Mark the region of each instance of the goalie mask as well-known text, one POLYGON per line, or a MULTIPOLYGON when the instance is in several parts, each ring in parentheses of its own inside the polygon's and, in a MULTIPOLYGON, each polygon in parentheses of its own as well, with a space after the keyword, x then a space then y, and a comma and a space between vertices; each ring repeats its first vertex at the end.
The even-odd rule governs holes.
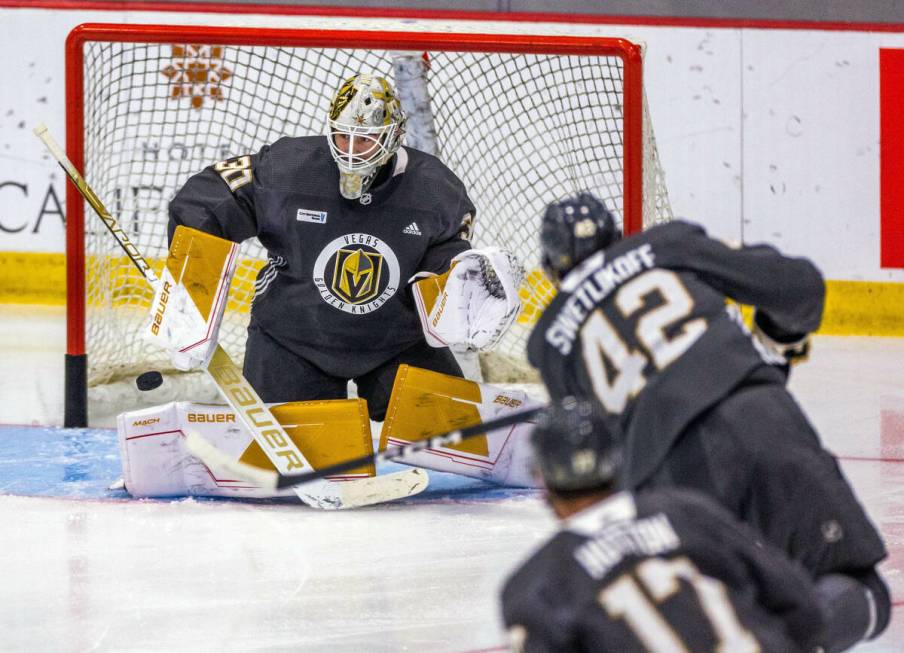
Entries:
POLYGON ((537 467, 547 488, 552 491, 572 491, 604 489, 615 483, 622 467, 623 451, 620 435, 621 431, 613 419, 594 401, 576 399, 572 397, 543 413, 531 437, 537 467))
POLYGON ((405 125, 405 116, 395 92, 389 82, 383 78, 366 74, 360 74, 347 79, 338 90, 331 103, 328 122, 330 151, 340 170, 340 193, 347 199, 359 199, 370 187, 382 166, 388 162, 400 147, 405 125))
POLYGON ((551 280, 557 283, 570 271, 584 260, 596 252, 609 246, 621 239, 621 232, 614 217, 600 200, 588 193, 582 193, 577 196, 549 204, 542 219, 540 239, 541 258, 544 270, 551 280))

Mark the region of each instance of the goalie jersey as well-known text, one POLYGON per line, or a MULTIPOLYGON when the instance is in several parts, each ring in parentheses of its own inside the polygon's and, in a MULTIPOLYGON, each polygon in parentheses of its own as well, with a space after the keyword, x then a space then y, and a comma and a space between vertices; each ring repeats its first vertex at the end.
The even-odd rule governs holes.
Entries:
POLYGON ((626 428, 626 470, 628 487, 638 487, 658 467, 676 439, 693 420, 730 393, 742 381, 755 374, 761 382, 784 383, 785 375, 776 365, 785 361, 766 351, 744 326, 736 307, 726 305, 726 297, 757 307, 785 332, 807 334, 820 324, 824 300, 824 283, 818 269, 806 259, 786 257, 769 245, 733 247, 707 236, 700 226, 675 220, 624 239, 585 260, 563 279, 559 292, 538 321, 528 343, 528 360, 539 370, 553 400, 570 395, 596 397, 610 413, 620 415, 626 428))
POLYGON ((358 200, 345 200, 339 193, 339 172, 331 156, 325 136, 282 138, 256 154, 237 157, 211 166, 189 179, 170 204, 169 236, 180 223, 239 243, 256 236, 268 252, 268 261, 257 276, 250 322, 282 346, 338 378, 353 378, 371 370, 424 338, 419 319, 406 285, 418 272, 444 273, 453 257, 467 249, 475 210, 460 180, 435 157, 409 148, 401 148, 371 190, 358 200))
POLYGON ((753 534, 704 496, 680 489, 616 494, 570 517, 563 528, 508 579, 502 593, 503 616, 514 652, 586 652, 639 653, 649 651, 730 651, 734 653, 809 651, 821 632, 822 622, 813 585, 806 573, 777 549, 756 545, 753 534))

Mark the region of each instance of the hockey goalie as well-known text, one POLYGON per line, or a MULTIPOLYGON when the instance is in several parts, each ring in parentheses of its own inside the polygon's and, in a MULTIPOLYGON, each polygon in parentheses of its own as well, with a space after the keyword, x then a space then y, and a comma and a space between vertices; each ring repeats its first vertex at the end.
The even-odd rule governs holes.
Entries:
MULTIPOLYGON (((126 489, 135 496, 226 496, 256 498, 292 493, 257 486, 247 478, 232 478, 193 456, 186 447, 184 436, 193 432, 242 464, 263 469, 274 468, 235 413, 224 407, 178 402, 119 415, 118 426, 126 489)), ((174 232, 170 251, 147 323, 145 338, 169 351, 175 368, 193 369, 210 364, 237 254, 237 244, 181 225, 174 232)), ((517 263, 500 250, 467 251, 453 261, 452 268, 443 275, 421 275, 413 280, 412 289, 427 343, 438 348, 453 344, 483 351, 494 345, 517 314, 517 263)), ((448 430, 493 419, 505 412, 527 408, 531 403, 524 392, 511 392, 451 375, 402 364, 398 366, 380 440, 381 447, 415 441, 448 430)), ((304 459, 317 469, 373 452, 367 403, 359 398, 272 403, 270 409, 304 459)), ((499 432, 492 432, 456 446, 423 450, 401 461, 411 465, 470 476, 505 485, 532 486, 528 441, 523 432, 531 425, 522 423, 499 432)), ((343 483, 375 476, 373 464, 328 480, 343 483)))
MULTIPOLYGON (((268 252, 268 260, 257 276, 246 342, 243 373, 264 402, 278 402, 346 398, 348 381, 354 381, 374 420, 383 421, 398 366, 406 364, 461 377, 463 373, 449 348, 491 349, 519 313, 520 266, 508 255, 494 248, 476 249, 470 242, 476 211, 461 180, 436 157, 402 145, 407 120, 395 91, 386 79, 365 73, 348 78, 337 91, 324 117, 329 130, 324 135, 281 138, 255 152, 211 165, 189 178, 169 204, 169 234, 187 227, 235 244, 255 237, 268 252), (445 287, 439 302, 424 317, 417 302, 417 281, 434 279, 445 287)), ((175 366, 201 365, 209 344, 215 340, 216 321, 207 321, 208 333, 183 331, 159 342, 180 357, 175 366)))
MULTIPOLYGON (((463 375, 449 348, 485 351, 493 347, 518 315, 521 268, 512 256, 496 248, 476 249, 469 243, 476 211, 461 181, 435 157, 401 145, 407 120, 394 89, 386 79, 361 73, 342 82, 326 114, 328 129, 325 135, 282 138, 257 152, 214 164, 189 178, 169 205, 171 249, 151 310, 146 335, 155 344, 169 351, 174 367, 184 370, 210 367, 240 242, 255 236, 268 251, 269 261, 257 276, 242 375, 261 399, 271 404, 347 399, 348 381, 354 381, 372 420, 383 421, 396 385, 397 372, 405 366, 423 368, 454 379, 463 375)), ((159 417, 178 431, 194 409, 184 406, 159 417)), ((124 417, 123 427, 155 416, 124 417)), ((291 455, 304 459, 297 445, 291 455)))

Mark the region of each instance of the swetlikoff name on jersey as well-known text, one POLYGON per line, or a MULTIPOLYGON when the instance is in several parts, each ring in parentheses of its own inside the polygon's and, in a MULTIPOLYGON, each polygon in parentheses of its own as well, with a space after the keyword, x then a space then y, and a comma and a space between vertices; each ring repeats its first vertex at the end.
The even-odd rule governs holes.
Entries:
POLYGON ((580 328, 587 316, 602 299, 622 283, 655 266, 655 256, 650 244, 643 245, 628 251, 603 265, 605 259, 603 251, 594 255, 565 278, 561 290, 572 293, 565 305, 545 334, 546 341, 555 347, 564 355, 568 354, 580 328))

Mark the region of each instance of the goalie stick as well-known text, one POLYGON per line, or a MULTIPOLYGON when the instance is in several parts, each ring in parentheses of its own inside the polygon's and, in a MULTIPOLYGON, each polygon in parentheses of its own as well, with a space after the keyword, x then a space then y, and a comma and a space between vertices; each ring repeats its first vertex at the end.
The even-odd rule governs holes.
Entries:
MULTIPOLYGON (((310 470, 314 469, 269 410, 229 356, 218 344, 205 370, 214 381, 219 391, 280 474, 289 474, 294 470, 310 470)), ((294 489, 300 500, 310 506, 323 509, 333 509, 362 506, 414 495, 427 487, 427 475, 421 470, 414 469, 387 475, 341 482, 324 481, 324 475, 309 479, 315 483, 294 489)), ((161 282, 148 262, 120 226, 50 134, 46 126, 42 123, 32 130, 42 142, 142 275, 155 290, 161 282)))
POLYGON ((382 452, 349 460, 306 473, 296 474, 287 474, 265 470, 238 461, 221 451, 195 432, 186 433, 186 446, 191 453, 203 461, 211 468, 224 470, 246 481, 252 482, 262 487, 275 490, 296 486, 331 475, 342 473, 369 463, 373 461, 377 463, 401 459, 410 454, 428 449, 457 444, 464 440, 487 432, 519 423, 528 422, 549 410, 550 406, 543 406, 525 410, 496 419, 451 431, 399 446, 388 447, 382 452))

